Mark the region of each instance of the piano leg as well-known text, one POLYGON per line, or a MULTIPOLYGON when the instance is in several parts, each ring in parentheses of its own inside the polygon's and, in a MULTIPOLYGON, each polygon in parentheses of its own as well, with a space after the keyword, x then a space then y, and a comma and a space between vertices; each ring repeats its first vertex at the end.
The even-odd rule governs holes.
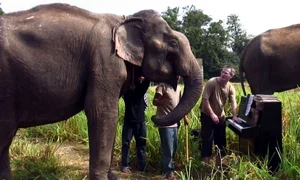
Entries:
POLYGON ((239 151, 246 154, 253 154, 255 153, 254 146, 254 139, 251 139, 239 137, 239 151))
POLYGON ((282 152, 282 144, 281 137, 270 135, 265 134, 264 136, 260 136, 260 138, 255 138, 251 139, 239 137, 239 151, 245 154, 249 154, 251 158, 252 155, 259 156, 262 160, 267 157, 268 157, 268 168, 270 169, 271 173, 273 173, 277 171, 281 161, 280 156, 278 153, 279 152, 283 153, 282 152))
POLYGON ((282 154, 282 138, 280 133, 280 135, 276 135, 264 134, 266 135, 262 136, 261 137, 258 141, 257 139, 256 147, 257 145, 258 154, 263 158, 268 157, 268 167, 271 171, 271 173, 273 173, 277 171, 281 162, 280 155, 281 152, 282 154))

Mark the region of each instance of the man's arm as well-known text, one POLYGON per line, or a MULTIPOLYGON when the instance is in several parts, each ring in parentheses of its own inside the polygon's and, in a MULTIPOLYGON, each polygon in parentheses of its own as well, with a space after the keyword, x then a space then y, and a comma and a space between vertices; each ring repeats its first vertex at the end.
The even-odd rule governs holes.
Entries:
POLYGON ((232 100, 231 105, 232 112, 233 118, 237 118, 237 114, 236 110, 237 108, 237 104, 235 100, 232 100))
POLYGON ((215 115, 214 114, 214 113, 209 103, 209 100, 205 99, 202 100, 202 105, 205 110, 205 112, 207 112, 209 116, 215 115))
POLYGON ((219 118, 213 111, 209 103, 209 100, 205 99, 202 100, 202 105, 208 114, 216 125, 217 124, 219 123, 219 118))
POLYGON ((143 96, 147 91, 150 84, 150 81, 146 79, 142 76, 138 78, 139 82, 139 83, 136 84, 135 93, 135 94, 139 96, 143 96))
POLYGON ((231 107, 233 118, 232 117, 233 121, 238 122, 242 122, 238 119, 237 114, 237 108, 236 97, 235 99, 236 95, 235 90, 233 86, 231 86, 231 92, 230 99, 231 107))
POLYGON ((236 113, 237 105, 237 104, 235 100, 234 99, 231 101, 231 105, 232 113, 233 117, 232 120, 238 123, 240 123, 241 122, 239 118, 237 116, 237 111, 236 113))

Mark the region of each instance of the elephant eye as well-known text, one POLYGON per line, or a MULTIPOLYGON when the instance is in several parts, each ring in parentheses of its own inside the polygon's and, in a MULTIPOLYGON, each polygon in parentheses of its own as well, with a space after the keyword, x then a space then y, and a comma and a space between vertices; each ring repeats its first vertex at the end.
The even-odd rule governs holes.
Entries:
POLYGON ((174 48, 177 48, 178 46, 178 45, 177 41, 173 40, 172 39, 169 43, 169 47, 170 46, 174 48))

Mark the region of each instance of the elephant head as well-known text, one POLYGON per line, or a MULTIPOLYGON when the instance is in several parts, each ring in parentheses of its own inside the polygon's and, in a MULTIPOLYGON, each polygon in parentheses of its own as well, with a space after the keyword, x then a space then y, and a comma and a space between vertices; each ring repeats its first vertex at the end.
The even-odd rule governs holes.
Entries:
POLYGON ((115 45, 115 50, 118 56, 131 63, 138 66, 141 66, 145 77, 154 82, 166 82, 176 88, 177 83, 176 76, 181 76, 184 81, 184 93, 178 105, 172 112, 165 116, 158 117, 154 116, 152 119, 156 125, 170 125, 176 123, 186 115, 193 107, 200 97, 202 90, 202 74, 198 63, 192 52, 188 39, 182 33, 172 30, 167 23, 158 13, 152 10, 144 10, 127 17, 113 29, 113 33, 114 37, 113 38, 115 45))

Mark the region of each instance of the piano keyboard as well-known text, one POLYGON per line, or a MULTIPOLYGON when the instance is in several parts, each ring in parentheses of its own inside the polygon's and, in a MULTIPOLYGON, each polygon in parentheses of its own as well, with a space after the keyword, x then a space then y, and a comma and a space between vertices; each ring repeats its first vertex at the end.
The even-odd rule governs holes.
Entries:
POLYGON ((237 130, 241 132, 243 129, 251 127, 251 126, 246 123, 245 120, 244 120, 240 118, 238 118, 241 122, 242 123, 238 123, 232 120, 233 119, 228 119, 228 123, 235 127, 237 130))

